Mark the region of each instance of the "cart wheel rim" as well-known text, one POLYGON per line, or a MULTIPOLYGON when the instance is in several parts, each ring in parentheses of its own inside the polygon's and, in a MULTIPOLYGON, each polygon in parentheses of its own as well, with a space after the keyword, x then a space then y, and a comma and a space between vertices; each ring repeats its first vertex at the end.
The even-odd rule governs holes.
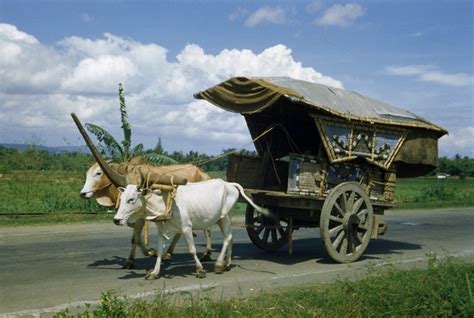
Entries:
POLYGON ((359 184, 355 182, 346 182, 340 184, 331 190, 323 205, 320 222, 321 237, 326 251, 335 261, 343 263, 351 262, 357 260, 364 252, 370 240, 373 224, 373 209, 368 196, 359 184))
POLYGON ((245 218, 246 222, 246 229, 249 237, 253 244, 259 248, 266 251, 275 251, 279 249, 288 242, 288 223, 284 220, 280 220, 276 222, 274 220, 267 218, 255 210, 252 206, 248 205, 246 210, 246 214, 245 218))

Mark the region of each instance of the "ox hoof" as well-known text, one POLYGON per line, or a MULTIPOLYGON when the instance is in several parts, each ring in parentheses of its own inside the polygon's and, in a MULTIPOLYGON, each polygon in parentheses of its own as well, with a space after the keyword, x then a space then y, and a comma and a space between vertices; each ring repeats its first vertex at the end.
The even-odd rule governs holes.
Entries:
POLYGON ((199 269, 201 270, 197 270, 195 274, 197 278, 205 278, 206 276, 206 271, 203 269, 199 269))
POLYGON ((147 255, 147 256, 156 257, 158 256, 157 251, 155 249, 151 248, 149 250, 148 248, 147 255))
POLYGON ((206 253, 199 259, 201 263, 202 262, 208 262, 212 261, 211 257, 211 254, 212 253, 208 252, 206 253))
POLYGON ((168 253, 164 253, 162 259, 164 261, 170 261, 172 257, 172 254, 168 253))
POLYGON ((216 264, 214 270, 215 273, 217 274, 221 274, 225 271, 225 267, 224 265, 220 265, 216 264))
POLYGON ((158 275, 156 273, 152 272, 151 272, 149 273, 145 276, 146 281, 147 280, 154 280, 158 279, 158 275))
POLYGON ((134 269, 135 267, 134 263, 131 261, 127 261, 122 267, 122 269, 134 269))

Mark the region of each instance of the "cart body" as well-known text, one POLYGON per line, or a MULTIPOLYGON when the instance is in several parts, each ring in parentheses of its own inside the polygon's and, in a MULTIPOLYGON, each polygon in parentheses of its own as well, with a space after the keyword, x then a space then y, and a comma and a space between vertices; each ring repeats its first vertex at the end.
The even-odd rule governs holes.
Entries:
POLYGON ((241 113, 245 119, 257 151, 258 157, 234 155, 229 157, 227 180, 240 183, 258 204, 268 207, 275 213, 277 220, 271 220, 258 214, 249 206, 246 213, 246 224, 249 237, 256 246, 265 250, 276 250, 288 242, 290 254, 292 250, 292 231, 302 227, 319 227, 326 252, 337 262, 350 262, 359 258, 363 253, 370 239, 384 233, 386 228, 381 218, 385 210, 395 206, 394 196, 397 177, 412 177, 424 175, 437 167, 437 140, 447 131, 412 113, 353 92, 285 77, 271 78, 257 78, 235 77, 196 94, 196 98, 204 99, 225 110, 241 113))

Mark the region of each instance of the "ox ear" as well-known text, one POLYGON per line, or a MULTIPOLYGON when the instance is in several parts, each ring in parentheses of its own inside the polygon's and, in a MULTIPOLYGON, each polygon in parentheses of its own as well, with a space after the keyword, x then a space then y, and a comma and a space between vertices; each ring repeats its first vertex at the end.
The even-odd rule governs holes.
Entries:
POLYGON ((124 193, 125 189, 124 187, 118 187, 117 189, 120 193, 124 193))

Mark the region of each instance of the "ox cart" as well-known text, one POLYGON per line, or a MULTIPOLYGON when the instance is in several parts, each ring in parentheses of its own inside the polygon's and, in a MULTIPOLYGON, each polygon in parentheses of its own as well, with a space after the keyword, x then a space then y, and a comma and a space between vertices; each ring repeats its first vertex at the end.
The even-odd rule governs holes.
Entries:
POLYGON ((227 179, 241 184, 257 204, 265 206, 272 210, 276 216, 276 221, 257 213, 249 204, 245 216, 246 228, 250 239, 254 245, 266 251, 275 251, 287 243, 292 253, 292 234, 294 230, 305 227, 319 227, 322 241, 326 251, 333 260, 343 263, 355 261, 363 254, 370 240, 385 233, 386 226, 382 219, 385 210, 395 206, 394 195, 397 178, 422 176, 433 170, 437 163, 437 140, 448 131, 412 113, 353 92, 285 77, 261 78, 235 77, 194 95, 196 99, 203 99, 224 110, 243 114, 257 151, 258 157, 235 155, 229 157, 227 179))

